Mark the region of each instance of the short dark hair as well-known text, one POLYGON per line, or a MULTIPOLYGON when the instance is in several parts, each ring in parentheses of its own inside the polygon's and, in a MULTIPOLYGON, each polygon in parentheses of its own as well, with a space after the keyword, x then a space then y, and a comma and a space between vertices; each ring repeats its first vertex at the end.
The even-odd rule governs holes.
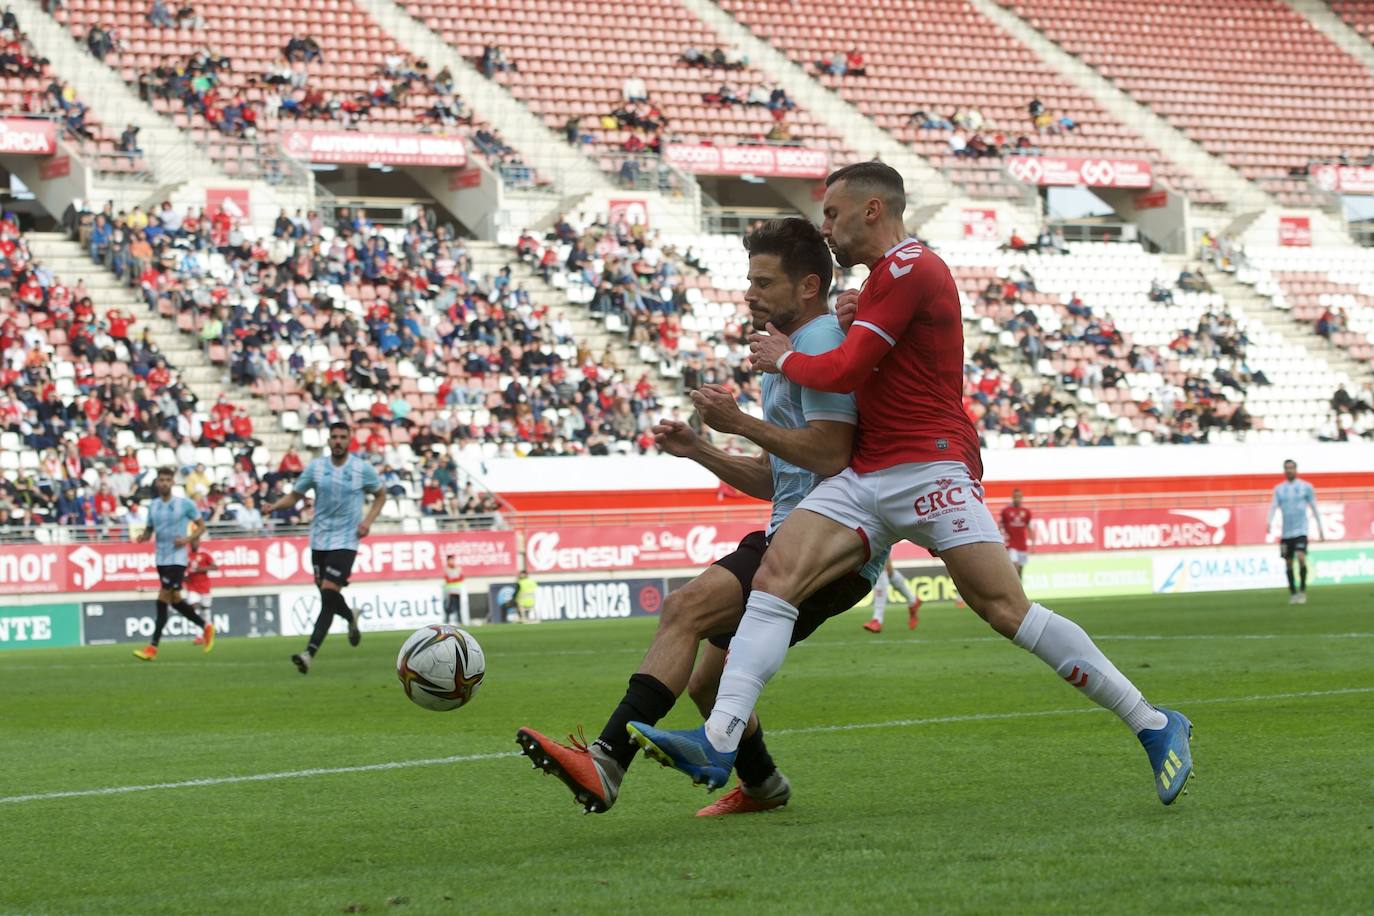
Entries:
POLYGON ((1285 467, 1290 464, 1297 466, 1297 462, 1291 458, 1286 460, 1282 463, 1285 467))
POLYGON ((341 420, 330 423, 328 428, 331 433, 336 430, 342 430, 351 434, 351 425, 341 420))
POLYGON ((878 160, 853 163, 831 172, 824 181, 827 188, 842 179, 863 193, 879 197, 887 208, 899 219, 906 209, 906 194, 903 178, 894 168, 878 160))
POLYGON ((157 468, 156 476, 168 476, 175 479, 177 471, 175 467, 171 466, 161 466, 157 468))
POLYGON ((819 277, 819 299, 823 302, 827 300, 834 274, 834 265, 830 249, 818 228, 810 221, 804 218, 793 217, 769 220, 755 227, 742 241, 749 255, 776 255, 780 257, 782 269, 794 284, 813 273, 819 277))

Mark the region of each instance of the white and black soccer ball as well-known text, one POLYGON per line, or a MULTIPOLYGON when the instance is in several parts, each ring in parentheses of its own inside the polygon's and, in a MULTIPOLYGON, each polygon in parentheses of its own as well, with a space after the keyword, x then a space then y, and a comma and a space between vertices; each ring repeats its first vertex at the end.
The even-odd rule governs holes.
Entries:
POLYGON ((466 704, 475 695, 483 680, 486 668, 483 650, 471 634, 456 626, 435 624, 423 627, 414 632, 401 647, 397 659, 397 675, 409 700, 426 709, 437 711, 454 710, 466 704))

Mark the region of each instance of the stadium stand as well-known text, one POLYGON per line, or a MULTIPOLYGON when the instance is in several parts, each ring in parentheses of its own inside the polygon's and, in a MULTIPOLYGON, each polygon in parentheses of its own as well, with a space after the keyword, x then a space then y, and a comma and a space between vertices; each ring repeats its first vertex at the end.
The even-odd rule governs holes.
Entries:
POLYGON ((431 73, 427 62, 407 53, 362 10, 348 2, 319 8, 254 0, 236 6, 204 5, 196 7, 186 26, 158 26, 149 21, 147 5, 74 0, 53 12, 89 49, 93 31, 110 36, 111 49, 98 57, 117 71, 152 106, 190 134, 231 176, 273 178, 275 157, 263 152, 277 143, 280 131, 291 126, 412 132, 418 130, 453 133, 469 138, 469 146, 502 171, 512 186, 534 186, 548 181, 530 169, 492 126, 474 115, 443 72, 431 73))
POLYGON ((1374 43, 1374 10, 1369 3, 1364 0, 1330 0, 1330 6, 1344 21, 1368 40, 1374 43))
POLYGON ((720 47, 723 39, 674 0, 641 0, 614 4, 600 0, 476 0, 405 0, 404 7, 545 119, 547 126, 581 140, 584 136, 603 157, 603 170, 616 171, 620 167, 610 153, 656 147, 659 140, 717 144, 762 143, 786 133, 788 142, 844 153, 843 139, 806 110, 770 99, 773 83, 736 52, 720 47), (702 61, 694 65, 683 58, 690 50, 702 54, 702 61), (627 23, 643 26, 632 35, 626 32, 627 23))
POLYGON ((7 8, 0 26, 0 113, 13 116, 50 119, 57 125, 62 135, 91 167, 102 172, 130 175, 142 174, 146 167, 137 142, 137 132, 127 136, 124 131, 104 124, 64 81, 51 71, 47 61, 34 50, 16 15, 7 8))
POLYGON ((1101 7, 1077 0, 998 0, 1071 53, 1076 55, 1285 204, 1311 207, 1315 202, 1304 177, 1297 177, 1312 159, 1333 159, 1374 149, 1374 123, 1353 113, 1374 98, 1374 76, 1288 5, 1260 0, 1186 0, 1163 5, 1130 0, 1111 4, 1111 15, 1101 15, 1101 7), (1187 49, 1170 57, 1168 67, 1160 66, 1160 48, 1187 49))
POLYGON ((1367 249, 1330 249, 1307 251, 1268 249, 1253 253, 1249 259, 1250 269, 1244 272, 1243 279, 1273 300, 1276 306, 1291 310, 1294 317, 1307 324, 1331 346, 1343 349, 1356 359, 1374 365, 1374 258, 1367 249))
POLYGON ((197 446, 231 461, 230 447, 249 446, 252 429, 233 425, 238 412, 215 418, 203 410, 175 367, 169 364, 137 314, 93 300, 101 292, 58 276, 30 251, 29 240, 10 219, 0 220, 0 354, 0 468, 6 473, 5 495, 0 503, 0 524, 29 525, 44 522, 97 525, 124 521, 143 477, 155 464, 178 464, 178 455, 194 464, 197 446))
MULTIPOLYGON (((175 319, 183 332, 200 340, 211 363, 221 366, 236 400, 246 395, 261 397, 304 451, 323 447, 328 423, 340 418, 356 425, 354 449, 396 474, 396 513, 403 519, 487 512, 492 508, 462 469, 499 455, 625 453, 653 448, 646 430, 658 416, 659 395, 645 368, 604 346, 598 355, 588 348, 605 334, 586 322, 533 298, 550 294, 517 253, 456 239, 448 226, 433 229, 424 215, 404 228, 378 228, 342 211, 336 226, 282 216, 272 233, 256 239, 244 234, 227 215, 187 214, 172 232, 158 232, 154 255, 142 271, 124 271, 151 309, 175 319), (478 250, 486 254, 480 268, 473 257, 478 250)), ((98 260, 112 268, 130 258, 126 215, 88 214, 81 233, 98 260), (99 251, 90 241, 109 231, 119 238, 99 251)), ((220 454, 208 469, 215 480, 230 480, 243 461, 220 454)), ((255 475, 271 475, 279 455, 250 455, 255 475)), ((590 268, 598 274, 615 270, 618 260, 600 254, 590 268)), ((605 225, 590 227, 588 239, 610 232, 605 225)))
POLYGON ((890 132, 911 145, 972 195, 993 198, 1018 196, 1019 192, 1006 175, 1001 157, 1011 154, 1041 154, 1144 157, 1151 160, 1158 177, 1198 203, 1217 203, 1215 197, 1171 164, 1149 141, 1114 118, 1021 43, 962 0, 883 5, 883 14, 893 18, 875 29, 871 5, 860 0, 841 0, 837 3, 814 0, 724 0, 721 6, 890 132), (865 73, 835 72, 837 65, 819 66, 852 49, 861 55, 865 73), (1033 101, 1044 107, 1038 116, 1030 114, 1033 101))

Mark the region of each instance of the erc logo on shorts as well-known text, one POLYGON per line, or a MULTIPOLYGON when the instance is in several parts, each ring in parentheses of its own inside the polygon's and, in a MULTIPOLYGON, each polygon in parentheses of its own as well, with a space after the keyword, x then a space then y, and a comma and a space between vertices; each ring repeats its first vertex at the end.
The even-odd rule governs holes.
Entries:
POLYGON ((975 482, 968 485, 955 485, 952 479, 942 478, 935 481, 935 490, 917 497, 914 502, 913 507, 918 518, 925 519, 961 510, 968 502, 969 498, 981 503, 983 499, 982 487, 975 482))

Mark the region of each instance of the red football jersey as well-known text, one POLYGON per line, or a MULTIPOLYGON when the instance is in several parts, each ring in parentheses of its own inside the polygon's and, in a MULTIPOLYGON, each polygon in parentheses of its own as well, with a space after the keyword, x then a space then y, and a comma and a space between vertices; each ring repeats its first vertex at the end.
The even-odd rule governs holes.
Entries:
POLYGON ((960 302, 956 284, 947 265, 918 241, 909 238, 888 251, 873 268, 859 297, 855 321, 841 347, 816 357, 789 351, 781 368, 787 379, 817 390, 855 392, 860 418, 851 467, 861 474, 911 462, 960 461, 975 480, 983 474, 978 435, 962 404, 964 355, 960 302))
POLYGON ((206 550, 200 550, 191 555, 184 580, 185 588, 189 591, 204 594, 210 594, 209 568, 213 565, 213 557, 206 550))
POLYGON ((1013 550, 1025 551, 1029 550, 1028 539, 1028 534, 1030 522, 1032 515, 1028 508, 1008 505, 1002 509, 1000 516, 1002 528, 1006 536, 1007 546, 1013 550))

